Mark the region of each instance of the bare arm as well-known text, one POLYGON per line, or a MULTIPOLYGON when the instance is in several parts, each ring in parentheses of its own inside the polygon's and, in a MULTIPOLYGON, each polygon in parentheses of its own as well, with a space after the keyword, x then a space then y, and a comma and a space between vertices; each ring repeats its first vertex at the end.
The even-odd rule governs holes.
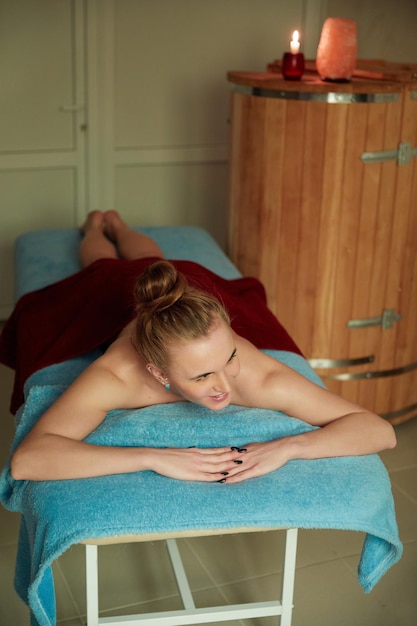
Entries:
POLYGON ((308 441, 314 442, 314 453, 310 453, 303 444, 304 452, 302 458, 318 458, 325 456, 359 455, 373 453, 395 446, 396 441, 393 427, 379 416, 317 385, 286 366, 281 366, 280 371, 272 372, 265 378, 264 387, 266 396, 271 398, 272 402, 278 402, 280 409, 289 415, 321 428, 309 434, 308 441), (332 454, 325 454, 331 450, 332 454))
POLYGON ((108 411, 117 408, 133 408, 126 383, 97 362, 81 375, 45 413, 14 453, 11 462, 11 473, 16 480, 53 480, 88 477, 148 470, 152 470, 170 477, 185 480, 215 481, 224 478, 222 473, 235 466, 232 461, 238 454, 228 448, 208 450, 195 449, 183 450, 179 449, 129 448, 92 445, 81 441, 103 421, 108 411))
POLYGON ((236 482, 264 474, 279 468, 291 459, 316 459, 328 457, 353 456, 376 453, 384 449, 393 448, 396 444, 395 432, 390 424, 375 414, 360 407, 320 387, 282 364, 271 364, 266 367, 260 362, 261 377, 258 382, 256 395, 262 399, 262 407, 279 410, 290 416, 295 417, 320 428, 303 434, 283 438, 272 442, 249 444, 245 447, 247 452, 241 455, 242 463, 233 473, 233 477, 227 478, 227 482, 236 482))

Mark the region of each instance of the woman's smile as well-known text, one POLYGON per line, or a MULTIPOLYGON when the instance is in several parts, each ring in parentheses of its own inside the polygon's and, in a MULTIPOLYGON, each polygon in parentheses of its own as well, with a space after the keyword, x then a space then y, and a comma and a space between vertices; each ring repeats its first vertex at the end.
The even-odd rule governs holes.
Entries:
POLYGON ((212 400, 218 403, 222 403, 228 400, 229 400, 230 394, 227 392, 222 392, 224 393, 220 393, 213 396, 210 396, 212 400))

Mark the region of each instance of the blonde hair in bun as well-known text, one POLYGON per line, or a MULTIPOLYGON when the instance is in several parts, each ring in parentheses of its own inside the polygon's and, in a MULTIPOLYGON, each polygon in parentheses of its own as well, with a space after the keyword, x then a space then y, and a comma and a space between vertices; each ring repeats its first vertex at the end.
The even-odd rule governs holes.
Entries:
POLYGON ((206 337, 216 321, 220 319, 230 325, 229 316, 222 305, 216 298, 205 292, 190 285, 184 275, 176 269, 174 265, 168 261, 160 260, 149 266, 137 280, 134 291, 136 303, 136 323, 133 338, 133 343, 139 354, 148 362, 152 363, 162 370, 166 370, 168 366, 167 348, 174 343, 206 337))

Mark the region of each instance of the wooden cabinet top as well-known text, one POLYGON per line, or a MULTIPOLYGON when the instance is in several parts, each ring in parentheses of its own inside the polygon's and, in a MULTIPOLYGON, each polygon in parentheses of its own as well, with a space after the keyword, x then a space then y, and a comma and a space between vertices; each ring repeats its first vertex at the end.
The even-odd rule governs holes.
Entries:
POLYGON ((389 93, 398 92, 405 86, 417 90, 417 64, 408 64, 390 63, 382 61, 372 61, 358 60, 351 81, 347 82, 333 82, 321 80, 317 73, 314 60, 305 60, 305 72, 300 80, 285 80, 281 73, 281 62, 277 60, 269 64, 266 72, 236 71, 228 71, 227 80, 237 86, 268 91, 277 91, 315 93, 389 93))

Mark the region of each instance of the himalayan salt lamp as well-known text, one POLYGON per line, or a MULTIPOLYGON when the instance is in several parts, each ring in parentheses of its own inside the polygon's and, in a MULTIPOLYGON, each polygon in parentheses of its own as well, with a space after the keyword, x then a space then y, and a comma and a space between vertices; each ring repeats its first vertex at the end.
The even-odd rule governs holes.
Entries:
POLYGON ((322 80, 341 82, 346 82, 350 80, 356 63, 357 51, 357 33, 356 22, 352 20, 340 18, 327 18, 324 23, 317 51, 316 62, 317 71, 322 80))

